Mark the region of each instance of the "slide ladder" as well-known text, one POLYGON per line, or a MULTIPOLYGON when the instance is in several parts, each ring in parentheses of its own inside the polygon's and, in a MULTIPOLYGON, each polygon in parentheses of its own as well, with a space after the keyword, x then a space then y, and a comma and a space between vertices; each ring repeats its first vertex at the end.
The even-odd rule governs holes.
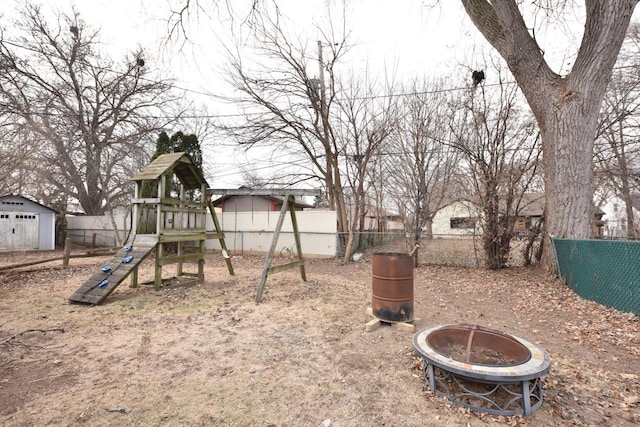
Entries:
POLYGON ((99 304, 114 291, 116 287, 120 284, 133 272, 134 274, 134 286, 137 281, 137 268, 142 261, 155 249, 155 243, 136 243, 136 246, 123 246, 113 258, 113 259, 102 267, 100 271, 94 274, 79 288, 71 296, 69 300, 75 302, 91 304, 99 304))

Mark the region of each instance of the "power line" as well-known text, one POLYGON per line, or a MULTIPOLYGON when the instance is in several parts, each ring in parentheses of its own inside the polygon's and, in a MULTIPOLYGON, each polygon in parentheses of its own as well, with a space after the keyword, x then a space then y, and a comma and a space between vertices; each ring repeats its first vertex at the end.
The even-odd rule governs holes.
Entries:
MULTIPOLYGON (((472 89, 471 87, 463 86, 453 87, 421 91, 415 91, 374 95, 359 96, 350 98, 346 97, 335 97, 339 101, 349 100, 351 99, 358 100, 394 98, 443 93, 448 93, 472 89)), ((257 113, 238 113, 216 114, 202 114, 184 115, 180 117, 187 119, 226 118, 236 118, 260 115, 264 113, 255 112, 257 113)), ((199 95, 219 100, 223 100, 229 103, 233 103, 229 98, 206 91, 202 91, 188 88, 171 83, 171 87, 185 92, 199 95)), ((43 54, 43 52, 6 39, 1 42, 17 47, 32 51, 39 54, 43 54)), ((489 84, 485 83, 483 87, 498 87, 504 84, 517 84, 513 81, 489 84)), ((117 74, 121 72, 102 66, 94 65, 95 68, 117 74)), ((142 118, 163 119, 171 118, 169 116, 147 115, 143 115, 142 118)), ((143 76, 138 76, 139 79, 150 83, 160 83, 163 81, 151 79, 143 76)), ((40 112, 37 114, 53 116, 58 114, 63 115, 63 113, 45 112, 40 112)))

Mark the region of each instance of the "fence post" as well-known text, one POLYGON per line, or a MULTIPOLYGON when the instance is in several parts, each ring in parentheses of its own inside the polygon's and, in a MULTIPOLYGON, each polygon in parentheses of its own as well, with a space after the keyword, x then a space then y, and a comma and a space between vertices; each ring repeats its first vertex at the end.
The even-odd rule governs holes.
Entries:
POLYGON ((68 268, 71 249, 71 240, 68 236, 65 240, 64 246, 63 259, 63 268, 68 268))

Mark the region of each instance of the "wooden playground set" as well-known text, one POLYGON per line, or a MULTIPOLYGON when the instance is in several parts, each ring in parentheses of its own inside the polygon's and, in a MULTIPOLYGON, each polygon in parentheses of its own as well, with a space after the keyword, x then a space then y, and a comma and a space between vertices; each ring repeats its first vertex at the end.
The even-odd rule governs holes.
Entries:
POLYGON ((231 259, 226 247, 223 234, 210 198, 212 194, 239 195, 283 195, 284 200, 255 297, 257 304, 261 301, 268 275, 293 268, 299 268, 302 280, 306 281, 305 262, 301 247, 294 205, 295 196, 316 194, 314 190, 289 189, 279 190, 270 189, 250 190, 209 189, 206 181, 187 154, 178 152, 161 155, 150 163, 138 174, 131 179, 135 182, 135 192, 132 202, 132 227, 126 243, 107 264, 94 274, 68 298, 73 302, 91 304, 100 304, 127 278, 131 275, 131 287, 136 287, 140 284, 152 284, 156 290, 172 280, 181 283, 204 281, 205 241, 209 239, 218 239, 230 275, 234 275, 231 259), (297 260, 283 265, 272 266, 276 246, 287 211, 291 218, 297 252, 297 260), (138 269, 141 264, 153 252, 155 252, 155 273, 152 281, 139 283, 138 269), (163 277, 163 266, 176 265, 176 276, 163 277), (211 216, 216 231, 207 233, 206 226, 207 210, 211 216), (185 271, 186 264, 196 265, 196 271, 185 271))

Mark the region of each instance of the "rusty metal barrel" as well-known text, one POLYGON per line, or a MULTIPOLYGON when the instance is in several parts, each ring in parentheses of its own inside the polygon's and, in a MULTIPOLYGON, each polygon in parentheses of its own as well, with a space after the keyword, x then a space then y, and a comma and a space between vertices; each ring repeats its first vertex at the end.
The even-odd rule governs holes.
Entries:
POLYGON ((414 259, 412 255, 401 253, 374 253, 372 259, 372 306, 373 316, 383 321, 391 323, 402 322, 411 322, 414 318, 414 304, 413 273, 414 259))

